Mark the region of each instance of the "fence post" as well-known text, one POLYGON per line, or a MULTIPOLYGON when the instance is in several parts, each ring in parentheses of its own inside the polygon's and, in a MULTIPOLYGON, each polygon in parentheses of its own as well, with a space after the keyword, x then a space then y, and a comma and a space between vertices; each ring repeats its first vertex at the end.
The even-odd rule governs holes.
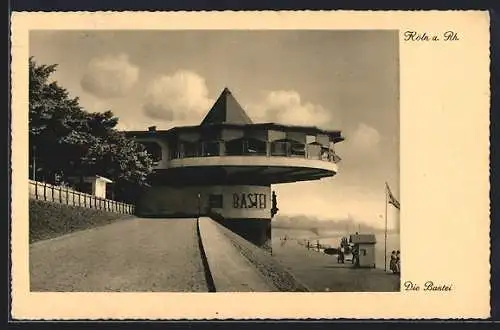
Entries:
POLYGON ((59 186, 59 201, 62 205, 62 186, 59 186))
POLYGON ((53 185, 49 185, 51 186, 51 202, 54 202, 54 198, 55 200, 54 195, 54 187, 53 185))
POLYGON ((38 192, 37 181, 34 182, 35 186, 35 199, 39 200, 38 199, 38 192))
POLYGON ((48 200, 47 199, 46 192, 46 185, 47 184, 43 183, 43 189, 44 201, 48 200))

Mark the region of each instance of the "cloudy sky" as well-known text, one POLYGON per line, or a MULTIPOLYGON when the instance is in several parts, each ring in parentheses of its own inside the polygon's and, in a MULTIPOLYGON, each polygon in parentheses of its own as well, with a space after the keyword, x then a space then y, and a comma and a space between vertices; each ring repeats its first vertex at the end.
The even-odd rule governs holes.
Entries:
MULTIPOLYGON (((274 186, 279 198, 279 207, 282 214, 315 216, 321 219, 351 218, 383 228, 384 200, 384 181, 389 183, 395 195, 399 197, 399 49, 397 32, 389 31, 36 31, 30 33, 30 54, 39 64, 58 64, 58 70, 53 77, 74 96, 80 97, 81 103, 88 111, 112 110, 120 119, 120 128, 140 130, 155 124, 160 130, 179 125, 198 125, 224 87, 228 87, 254 121, 269 121, 293 124, 309 124, 330 129, 341 129, 347 140, 336 148, 343 160, 339 165, 339 172, 335 177, 318 181, 274 186)), ((389 225, 398 221, 398 213, 389 207, 389 225)))

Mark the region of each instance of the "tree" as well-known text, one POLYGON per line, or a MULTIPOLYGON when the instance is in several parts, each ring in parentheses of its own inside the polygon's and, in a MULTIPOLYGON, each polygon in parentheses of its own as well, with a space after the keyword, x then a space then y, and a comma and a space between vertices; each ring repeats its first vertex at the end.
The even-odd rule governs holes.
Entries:
POLYGON ((134 191, 143 186, 147 185, 147 179, 152 170, 152 160, 141 145, 126 137, 123 132, 117 130, 118 119, 111 111, 88 113, 80 106, 78 98, 70 98, 68 91, 54 82, 49 81, 50 76, 56 71, 57 65, 37 65, 31 57, 29 63, 29 124, 30 158, 37 161, 32 161, 30 166, 35 175, 34 179, 56 184, 66 181, 71 177, 79 177, 97 175, 105 176, 114 181, 119 196, 131 203, 135 195, 134 191))

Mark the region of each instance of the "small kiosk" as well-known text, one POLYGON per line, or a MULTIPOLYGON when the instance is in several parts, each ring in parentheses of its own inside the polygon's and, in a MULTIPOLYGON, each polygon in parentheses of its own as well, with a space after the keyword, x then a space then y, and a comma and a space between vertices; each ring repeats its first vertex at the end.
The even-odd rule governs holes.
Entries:
POLYGON ((99 198, 106 199, 106 185, 114 182, 107 178, 97 175, 92 176, 80 177, 70 177, 69 181, 77 186, 79 191, 93 195, 99 198))
POLYGON ((374 234, 356 234, 354 235, 350 235, 350 242, 353 246, 353 250, 356 251, 358 258, 357 266, 365 268, 375 268, 375 249, 376 239, 374 234))

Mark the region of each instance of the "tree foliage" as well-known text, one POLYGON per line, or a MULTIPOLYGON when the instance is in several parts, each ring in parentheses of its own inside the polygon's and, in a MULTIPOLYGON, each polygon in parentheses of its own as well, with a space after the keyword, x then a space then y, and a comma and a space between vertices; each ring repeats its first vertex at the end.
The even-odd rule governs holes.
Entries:
POLYGON ((106 177, 114 181, 114 188, 117 198, 130 202, 134 199, 134 192, 147 184, 147 179, 152 170, 152 159, 146 152, 143 146, 126 137, 124 133, 116 129, 118 118, 110 111, 90 113, 86 111, 80 106, 78 98, 71 98, 67 90, 54 81, 50 82, 50 77, 57 70, 57 65, 39 65, 30 57, 29 64, 29 131, 30 153, 30 176, 35 168, 35 179, 54 184, 68 183, 70 178, 97 175, 106 177))

